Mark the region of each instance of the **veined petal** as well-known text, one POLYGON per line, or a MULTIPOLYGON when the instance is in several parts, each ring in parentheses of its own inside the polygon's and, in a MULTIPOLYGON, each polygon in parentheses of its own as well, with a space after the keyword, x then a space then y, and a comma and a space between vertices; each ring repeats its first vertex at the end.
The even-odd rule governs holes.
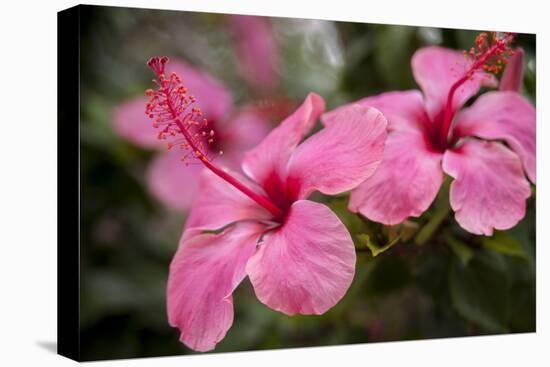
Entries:
POLYGON ((349 209, 354 212, 358 212, 371 220, 389 225, 400 223, 410 216, 420 216, 430 205, 437 195, 443 179, 443 174, 440 165, 442 154, 430 148, 422 134, 402 131, 389 134, 386 144, 382 162, 372 176, 352 191, 350 198, 349 209))
POLYGON ((333 113, 330 118, 333 122, 327 127, 312 136, 298 146, 291 156, 288 167, 288 178, 291 182, 298 183, 300 190, 297 198, 306 198, 312 191, 317 190, 330 195, 350 190, 371 176, 381 162, 386 138, 387 119, 377 109, 354 104, 333 113))
MULTIPOLYGON (((354 103, 367 107, 373 107, 381 111, 387 120, 389 130, 406 130, 423 131, 425 127, 429 122, 429 118, 426 112, 421 92, 417 90, 409 90, 407 91, 399 91, 383 93, 379 95, 364 98, 354 103)), ((328 126, 338 121, 335 118, 340 110, 348 108, 349 105, 344 105, 323 115, 321 119, 324 124, 328 126)))
MULTIPOLYGON (((462 77, 471 65, 471 61, 464 57, 462 52, 435 46, 420 48, 413 56, 411 61, 414 78, 423 91, 426 101, 426 108, 429 115, 433 121, 439 115, 445 106, 448 94, 451 87, 456 81, 462 77)), ((459 87, 454 96, 453 103, 453 112, 458 110, 469 98, 476 94, 481 86, 496 86, 496 79, 492 75, 478 69, 474 74, 471 80, 466 81, 463 85, 459 87)))
POLYGON ((145 113, 145 107, 149 99, 146 97, 139 97, 123 102, 114 109, 113 118, 113 127, 116 133, 130 142, 138 146, 151 149, 166 146, 166 142, 162 142, 157 138, 159 131, 152 126, 153 122, 145 113))
MULTIPOLYGON (((186 228, 197 228, 213 230, 221 228, 233 222, 250 219, 258 221, 271 219, 272 215, 270 213, 247 196, 209 170, 203 170, 200 177, 198 193, 194 202, 188 219, 186 223, 186 228)), ((265 195, 258 186, 244 177, 233 172, 230 174, 238 179, 248 187, 256 191, 261 194, 265 195)))
POLYGON ((288 117, 265 138, 258 146, 246 153, 242 166, 244 172, 251 178, 263 186, 264 182, 274 176, 281 178, 286 175, 286 167, 291 154, 295 148, 304 137, 311 129, 319 116, 325 110, 325 103, 321 96, 311 92, 307 97, 304 102, 293 114, 288 117))
POLYGON ((233 311, 232 292, 240 283, 246 275, 245 268, 246 263, 256 249, 257 242, 263 230, 263 226, 250 223, 238 223, 218 234, 201 234, 194 236, 184 236, 170 266, 167 290, 167 310, 170 325, 181 329, 180 341, 192 349, 199 351, 208 351, 214 349, 215 345, 224 338, 233 321, 233 311))
POLYGON ((344 296, 352 281, 354 274, 356 257, 353 242, 349 233, 337 216, 325 205, 306 200, 293 203, 285 223, 281 227, 266 235, 257 252, 250 258, 246 270, 259 300, 271 308, 289 315, 299 314, 322 314, 332 307, 344 296))
POLYGON ((494 142, 485 142, 471 139, 464 142, 460 147, 446 152, 443 159, 443 170, 455 179, 450 188, 450 200, 451 206, 455 212, 455 217, 460 226, 470 232, 476 234, 492 235, 494 229, 504 230, 512 227, 525 216, 525 202, 531 192, 529 184, 524 175, 520 160, 517 155, 500 143, 494 142))
POLYGON ((202 165, 198 164, 185 165, 181 160, 182 153, 179 149, 175 148, 155 157, 148 169, 147 174, 148 186, 153 195, 169 208, 179 211, 185 211, 190 208, 195 197, 199 186, 198 182, 200 172, 204 169, 202 165))
POLYGON ((489 92, 481 95, 471 107, 465 109, 458 115, 454 133, 459 137, 470 136, 472 135, 487 139, 504 139, 521 159, 525 170, 530 180, 536 183, 536 112, 534 106, 525 98, 515 92, 508 91, 506 92, 489 92))

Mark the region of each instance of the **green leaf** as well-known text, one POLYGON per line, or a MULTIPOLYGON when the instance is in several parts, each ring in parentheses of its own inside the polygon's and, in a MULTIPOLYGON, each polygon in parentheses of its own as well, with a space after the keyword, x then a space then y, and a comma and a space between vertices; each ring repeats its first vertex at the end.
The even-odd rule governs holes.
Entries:
POLYGON ((356 214, 351 212, 348 208, 348 196, 343 196, 345 197, 332 198, 326 205, 335 213, 350 232, 351 233, 361 233, 365 232, 365 223, 362 221, 360 216, 356 214))
POLYGON ((435 209, 429 221, 419 231, 415 238, 415 243, 418 245, 425 245, 432 237, 443 222, 447 217, 451 209, 449 201, 449 191, 451 179, 447 177, 441 188, 434 206, 435 209))
POLYGON ((523 246, 514 238, 508 234, 504 232, 496 231, 492 237, 485 237, 482 242, 483 246, 488 249, 498 252, 505 255, 516 257, 528 260, 528 257, 524 250, 523 246))
POLYGON ((483 328, 488 332, 506 333, 510 331, 509 324, 509 307, 512 295, 510 291, 510 280, 507 273, 507 264, 499 254, 483 251, 479 251, 466 265, 461 261, 453 261, 449 275, 449 287, 453 306, 461 316, 483 328))
POLYGON ((370 296, 385 296, 389 294, 403 289, 412 282, 412 277, 411 270, 408 263, 404 258, 395 256, 383 256, 374 259, 373 263, 371 264, 372 268, 365 282, 364 281, 363 291, 370 296))
POLYGON ((409 60, 415 49, 417 43, 416 34, 416 28, 412 27, 381 27, 376 34, 375 43, 375 47, 376 65, 379 72, 383 76, 385 84, 388 89, 399 89, 408 88, 413 82, 411 72, 405 60, 409 60))
POLYGON ((387 250, 397 243, 399 241, 399 237, 394 238, 393 240, 384 246, 379 246, 375 244, 371 241, 370 236, 367 234, 358 234, 356 237, 358 238, 360 242, 368 247, 371 252, 373 257, 375 257, 381 253, 387 250))
POLYGON ((473 250, 466 244, 451 237, 447 241, 449 245, 453 251, 458 257, 463 265, 466 266, 470 261, 473 258, 474 254, 473 250))
POLYGON ((382 230, 390 242, 396 239, 402 240, 400 241, 404 242, 409 241, 418 231, 419 227, 418 223, 410 220, 406 220, 398 225, 393 225, 383 226, 382 230))

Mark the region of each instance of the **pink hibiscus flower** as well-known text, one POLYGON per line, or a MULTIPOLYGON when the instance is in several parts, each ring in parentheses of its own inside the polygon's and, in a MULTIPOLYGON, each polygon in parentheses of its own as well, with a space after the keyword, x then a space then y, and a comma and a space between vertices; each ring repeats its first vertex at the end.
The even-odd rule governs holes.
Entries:
MULTIPOLYGON (((215 143, 208 146, 208 150, 214 152, 224 151, 223 160, 225 165, 236 168, 245 151, 257 144, 269 131, 268 119, 261 106, 248 106, 238 109, 234 108, 231 94, 222 84, 211 76, 181 61, 173 61, 168 69, 186 77, 185 83, 203 103, 202 110, 209 123, 207 132, 210 136, 212 129, 215 143)), ((147 149, 159 149, 162 153, 154 159, 147 172, 147 182, 152 194, 169 208, 180 211, 188 210, 197 192, 198 176, 203 167, 199 164, 190 164, 182 169, 181 154, 177 149, 166 151, 166 144, 158 140, 156 136, 158 132, 152 127, 148 118, 144 113, 144 108, 147 98, 143 97, 124 102, 115 109, 113 121, 115 130, 118 134, 134 144, 147 149)))
MULTIPOLYGON (((521 54, 512 60, 512 67, 503 80, 503 90, 484 93, 469 107, 461 109, 465 102, 477 93, 482 85, 495 86, 496 80, 489 72, 497 72, 506 61, 503 56, 514 53, 506 45, 514 38, 510 33, 499 37, 494 33, 490 40, 484 32, 476 39, 477 48, 470 51, 472 58, 453 50, 437 47, 422 48, 415 53, 412 59, 413 74, 423 93, 416 90, 390 92, 358 101, 359 105, 376 107, 387 117, 390 131, 386 144, 383 162, 374 175, 352 191, 349 206, 351 211, 360 213, 370 219, 388 225, 400 223, 410 216, 419 216, 431 205, 439 190, 445 173, 454 178, 450 190, 450 204, 461 227, 474 234, 492 235, 493 229, 509 229, 525 216, 526 201, 531 192, 529 183, 525 176, 535 183, 535 110, 531 103, 517 92, 522 68, 516 64, 521 63, 521 54)), ((322 117, 327 126, 340 124, 340 113, 352 107, 343 106, 322 117)))
POLYGON ((148 63, 158 77, 159 89, 147 91, 152 98, 146 109, 161 129, 160 138, 169 138, 208 167, 201 175, 198 196, 194 203, 177 251, 171 264, 167 290, 167 308, 170 324, 180 329, 182 342, 191 348, 200 351, 210 351, 225 335, 233 320, 232 292, 248 274, 259 301, 275 310, 288 314, 322 314, 336 304, 345 294, 353 279, 356 259, 353 241, 345 226, 327 206, 306 199, 315 189, 326 194, 336 194, 353 188, 372 174, 381 160, 386 134, 386 120, 378 110, 357 105, 342 112, 339 124, 323 129, 300 144, 326 106, 321 96, 311 93, 300 107, 276 128, 256 147, 246 153, 242 166, 246 176, 220 169, 203 149, 204 145, 196 129, 207 124, 200 116, 200 110, 190 107, 193 100, 189 98, 177 75, 163 76, 167 58, 153 58, 148 63))

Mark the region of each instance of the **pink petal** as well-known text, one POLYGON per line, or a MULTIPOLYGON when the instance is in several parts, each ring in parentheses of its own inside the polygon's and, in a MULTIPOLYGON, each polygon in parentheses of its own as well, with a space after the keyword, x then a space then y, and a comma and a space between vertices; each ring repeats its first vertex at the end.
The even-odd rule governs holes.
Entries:
MULTIPOLYGON (((208 170, 204 170, 201 175, 199 183, 200 187, 197 194, 189 217, 186 223, 186 228, 218 229, 233 222, 249 219, 256 220, 267 220, 271 218, 271 214, 247 196, 213 173, 208 170)), ((245 185, 261 194, 265 195, 258 186, 244 177, 232 171, 231 175, 238 179, 245 185)))
POLYGON ((389 225, 400 223, 410 216, 420 216, 430 205, 437 195, 443 179, 443 175, 440 164, 442 154, 430 148, 422 134, 410 132, 394 132, 388 135, 382 162, 373 175, 352 191, 350 198, 349 209, 354 212, 359 212, 371 220, 389 225))
POLYGON ((386 130, 387 122, 384 116, 377 109, 354 104, 338 110, 329 117, 334 121, 327 127, 310 137, 296 148, 289 161, 288 175, 290 182, 297 182, 300 187, 299 198, 305 198, 314 190, 331 195, 350 190, 371 176, 381 162, 386 138, 386 130))
POLYGON ((145 106, 148 101, 148 97, 138 97, 122 103, 115 108, 113 115, 113 127, 116 133, 130 142, 138 146, 151 149, 160 147, 167 145, 157 139, 159 130, 152 127, 152 121, 145 113, 145 106))
POLYGON ((199 185, 198 182, 200 173, 204 168, 198 161, 187 165, 179 159, 184 153, 180 150, 176 149, 172 149, 160 155, 153 160, 147 172, 148 185, 153 195, 167 207, 177 211, 185 211, 189 209, 197 193, 199 185))
POLYGON ((321 96, 311 92, 306 98, 304 102, 293 114, 288 117, 265 138, 258 146, 246 153, 242 166, 244 172, 250 177, 262 185, 267 180, 274 175, 280 177, 284 177, 286 173, 286 166, 291 154, 297 145, 312 128, 320 114, 324 111, 325 103, 321 96))
POLYGON ((239 57, 238 62, 242 73, 246 79, 251 85, 261 89, 271 89, 275 87, 278 81, 277 68, 277 49, 275 41, 268 18, 256 16, 232 15, 229 20, 235 39, 236 52, 239 57))
POLYGON ((346 228, 334 213, 326 206, 311 201, 303 200, 293 204, 283 226, 266 235, 258 250, 249 260, 246 270, 259 300, 273 309, 289 315, 299 314, 322 314, 332 307, 344 296, 352 281, 354 274, 356 257, 353 242, 346 228))
POLYGON ((219 128, 224 136, 224 142, 231 147, 231 150, 239 153, 239 161, 241 161, 244 153, 257 145, 266 137, 270 130, 269 124, 265 116, 259 112, 249 108, 246 108, 239 111, 227 121, 219 128))
POLYGON ((443 159, 443 170, 455 179, 451 185, 450 192, 450 200, 451 206, 455 212, 455 217, 460 226, 470 232, 476 234, 492 235, 494 229, 504 230, 512 227, 525 216, 525 201, 531 194, 530 186, 524 175, 520 161, 517 155, 500 143, 494 142, 484 142, 476 140, 467 140, 460 147, 446 152, 443 159))
MULTIPOLYGON (((444 48, 433 46, 419 49, 413 56, 412 61, 412 68, 415 80, 419 85, 424 93, 426 100, 426 108, 433 121, 441 112, 445 105, 450 87, 459 79, 463 76, 471 64, 471 61, 465 58, 462 52, 444 48)), ((478 71, 474 73, 473 79, 466 82, 456 91, 453 101, 453 110, 456 111, 471 97, 476 94, 482 85, 493 86, 497 83, 493 76, 482 71, 478 71)))
POLYGON ((219 120, 227 117, 231 111, 233 103, 232 96, 222 83, 209 74, 194 67, 180 60, 175 59, 171 59, 167 66, 167 74, 174 72, 178 74, 182 79, 183 83, 188 90, 190 94, 196 97, 196 106, 200 108, 206 118, 210 120, 219 120))
MULTIPOLYGON (((422 94, 416 90, 402 91, 388 92, 375 96, 364 98, 354 103, 364 106, 376 108, 382 112, 388 121, 388 128, 391 130, 410 130, 421 131, 429 123, 429 119, 425 110, 422 94)), ((328 126, 335 120, 334 117, 339 110, 348 108, 347 104, 323 115, 322 118, 323 123, 328 126)))
POLYGON ((514 54, 508 61, 501 79, 499 90, 504 91, 509 91, 520 92, 523 81, 523 68, 524 52, 522 48, 518 48, 514 50, 514 54))
POLYGON ((202 234, 191 237, 185 235, 170 266, 167 289, 167 310, 170 325, 181 330, 180 341, 189 347, 197 351, 208 351, 214 349, 217 343, 222 340, 233 322, 233 310, 232 293, 246 275, 245 270, 246 263, 255 250, 259 238, 264 227, 258 224, 244 223, 239 223, 227 229, 220 234, 202 234))
POLYGON ((525 98, 515 92, 490 92, 481 95, 470 108, 465 109, 458 115, 454 134, 460 137, 473 135, 487 139, 504 139, 518 155, 530 180, 536 183, 536 111, 533 105, 525 98))

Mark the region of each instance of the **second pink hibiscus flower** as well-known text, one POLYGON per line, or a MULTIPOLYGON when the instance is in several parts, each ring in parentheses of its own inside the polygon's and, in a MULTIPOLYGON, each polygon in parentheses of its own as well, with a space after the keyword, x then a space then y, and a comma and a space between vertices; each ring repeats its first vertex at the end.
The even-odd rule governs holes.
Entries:
MULTIPOLYGON (((413 75, 424 93, 416 90, 390 92, 358 101, 359 105, 377 107, 388 119, 390 133, 388 137, 383 161, 376 173, 352 192, 349 205, 350 210, 360 213, 374 221, 390 225, 399 223, 411 216, 420 216, 431 205, 442 184, 444 172, 454 178, 450 191, 450 203, 458 223, 471 233, 491 235, 494 229, 509 229, 525 216, 525 202, 532 192, 526 176, 535 183, 535 110, 529 101, 516 92, 521 79, 521 50, 518 58, 512 59, 510 72, 505 75, 503 90, 485 93, 478 98, 471 107, 460 109, 483 85, 495 86, 496 79, 485 71, 498 71, 499 66, 505 63, 503 56, 511 52, 507 45, 514 36, 507 34, 500 36, 494 33, 492 44, 484 33, 477 40, 478 49, 471 51, 474 60, 465 57, 462 52, 436 47, 429 47, 418 50, 412 58, 413 75)), ((323 119, 329 125, 340 123, 340 114, 351 106, 343 106, 325 115, 323 119)))

